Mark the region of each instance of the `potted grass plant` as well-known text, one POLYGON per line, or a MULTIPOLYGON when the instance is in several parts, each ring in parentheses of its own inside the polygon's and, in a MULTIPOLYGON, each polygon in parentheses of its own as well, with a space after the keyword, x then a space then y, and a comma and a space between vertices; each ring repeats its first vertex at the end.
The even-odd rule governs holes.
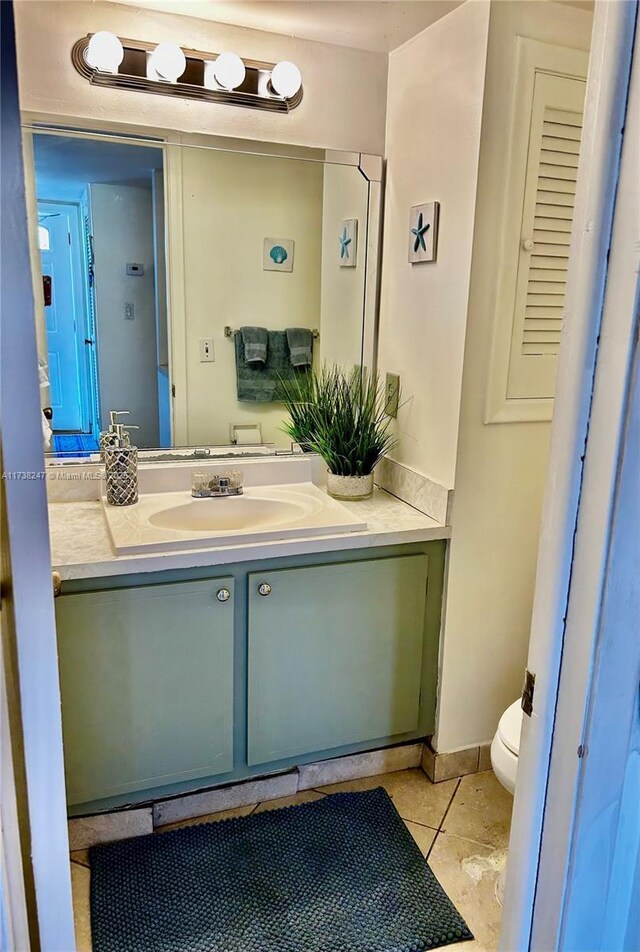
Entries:
POLYGON ((328 466, 327 488, 330 495, 338 499, 353 500, 370 498, 373 492, 373 475, 375 466, 395 443, 390 429, 391 419, 384 413, 384 393, 377 374, 372 374, 358 368, 348 373, 337 366, 326 366, 317 372, 311 372, 306 377, 282 382, 282 398, 291 418, 284 428, 291 438, 319 454, 328 466))
POLYGON ((283 427, 284 431, 290 436, 293 442, 298 444, 304 452, 316 452, 312 442, 315 425, 316 407, 320 407, 324 404, 325 393, 321 383, 322 374, 316 375, 312 370, 294 374, 293 378, 281 378, 279 384, 278 400, 284 404, 290 418, 283 427))

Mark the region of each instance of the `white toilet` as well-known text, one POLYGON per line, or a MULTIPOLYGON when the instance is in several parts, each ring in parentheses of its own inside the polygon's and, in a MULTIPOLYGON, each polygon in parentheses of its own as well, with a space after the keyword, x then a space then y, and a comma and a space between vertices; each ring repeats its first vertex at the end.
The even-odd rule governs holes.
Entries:
POLYGON ((501 784, 513 795, 515 789, 523 714, 520 698, 508 707, 501 717, 491 747, 491 762, 494 773, 501 784))
MULTIPOLYGON (((498 780, 507 791, 513 795, 515 791, 523 714, 520 697, 514 703, 509 706, 501 716, 496 732, 491 745, 491 762, 494 773, 498 780)), ((504 897, 506 866, 500 873, 496 882, 495 891, 497 902, 502 906, 504 897)))

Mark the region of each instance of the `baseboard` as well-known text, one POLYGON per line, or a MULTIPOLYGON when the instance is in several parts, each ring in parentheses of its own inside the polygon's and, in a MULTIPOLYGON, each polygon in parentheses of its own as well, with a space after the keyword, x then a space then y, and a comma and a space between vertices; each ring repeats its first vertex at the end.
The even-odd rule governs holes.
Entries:
POLYGON ((432 782, 436 783, 490 769, 490 744, 484 744, 449 753, 436 753, 427 740, 330 759, 300 766, 289 771, 184 795, 158 800, 140 807, 116 810, 68 820, 70 846, 73 851, 85 849, 98 843, 112 842, 151 832, 164 825, 275 799, 292 796, 305 790, 397 771, 420 767, 432 782))
POLYGON ((146 803, 143 807, 115 810, 104 813, 74 818, 68 821, 71 850, 82 850, 99 843, 111 842, 150 832, 164 825, 262 802, 292 796, 305 790, 421 766, 424 744, 420 741, 387 748, 365 752, 299 766, 289 771, 243 781, 233 784, 146 803))
POLYGON ((490 751, 490 744, 473 746, 452 752, 435 752, 427 740, 424 747, 421 765, 423 770, 432 782, 436 783, 471 774, 491 768, 490 751))

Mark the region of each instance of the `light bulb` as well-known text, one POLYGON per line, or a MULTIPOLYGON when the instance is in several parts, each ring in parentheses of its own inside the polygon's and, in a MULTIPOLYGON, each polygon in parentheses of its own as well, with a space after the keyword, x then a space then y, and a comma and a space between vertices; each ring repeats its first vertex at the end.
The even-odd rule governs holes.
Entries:
POLYGON ((124 57, 124 50, 122 44, 116 35, 108 31, 99 31, 92 35, 85 53, 85 60, 91 68, 104 72, 116 73, 124 57))
POLYGON ((273 68, 270 81, 273 89, 277 94, 285 98, 291 98, 298 92, 302 84, 302 76, 298 67, 292 62, 284 61, 279 63, 273 68))
POLYGON ((186 58, 184 53, 178 45, 171 42, 161 42, 150 55, 148 63, 150 78, 158 78, 165 81, 174 82, 186 71, 186 58))
POLYGON ((237 54, 230 52, 224 52, 218 56, 213 65, 213 74, 217 83, 225 89, 232 90, 241 86, 244 81, 246 74, 246 69, 243 61, 237 54))

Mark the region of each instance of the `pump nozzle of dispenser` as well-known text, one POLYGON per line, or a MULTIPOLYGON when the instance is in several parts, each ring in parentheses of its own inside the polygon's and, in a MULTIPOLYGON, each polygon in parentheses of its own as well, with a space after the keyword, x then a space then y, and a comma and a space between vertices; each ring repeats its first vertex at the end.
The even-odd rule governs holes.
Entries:
POLYGON ((138 499, 138 478, 137 474, 138 454, 137 447, 130 444, 129 436, 126 430, 137 429, 139 427, 115 422, 113 426, 113 444, 105 448, 105 469, 106 497, 109 505, 118 506, 127 506, 136 503, 138 499))
POLYGON ((118 424, 117 419, 120 415, 128 415, 131 411, 119 411, 111 410, 109 414, 110 418, 110 425, 108 430, 101 432, 99 444, 100 446, 100 457, 103 462, 105 459, 105 451, 108 447, 116 445, 116 433, 115 428, 118 424))
MULTIPOLYGON (((130 446, 130 440, 128 432, 124 431, 140 429, 137 425, 131 425, 114 422, 112 425, 115 438, 114 445, 121 448, 130 446)), ((117 411, 120 412, 124 412, 129 413, 129 411, 117 411)), ((136 446, 131 448, 136 449, 136 446)))

